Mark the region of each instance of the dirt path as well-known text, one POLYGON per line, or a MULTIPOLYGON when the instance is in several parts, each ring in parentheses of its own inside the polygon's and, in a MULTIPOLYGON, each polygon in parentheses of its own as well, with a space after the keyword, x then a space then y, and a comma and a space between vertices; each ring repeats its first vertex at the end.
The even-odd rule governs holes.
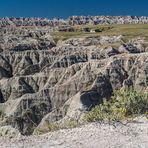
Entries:
POLYGON ((72 129, 65 129, 58 131, 39 136, 21 137, 13 139, 8 139, 0 138, 0 148, 148 148, 148 122, 143 122, 145 123, 138 122, 140 123, 130 123, 126 125, 118 124, 115 126, 106 124, 94 123, 88 124, 78 128, 72 129))

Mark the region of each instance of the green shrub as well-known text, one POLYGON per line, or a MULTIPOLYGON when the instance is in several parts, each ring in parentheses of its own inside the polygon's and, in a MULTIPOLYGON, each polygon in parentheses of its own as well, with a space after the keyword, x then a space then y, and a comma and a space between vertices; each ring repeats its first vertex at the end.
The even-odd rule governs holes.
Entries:
POLYGON ((115 121, 119 121, 137 116, 138 115, 147 114, 148 108, 148 94, 143 93, 132 90, 121 90, 115 92, 113 97, 108 101, 104 101, 103 104, 99 105, 94 108, 89 112, 85 115, 84 120, 91 122, 100 120, 115 121))

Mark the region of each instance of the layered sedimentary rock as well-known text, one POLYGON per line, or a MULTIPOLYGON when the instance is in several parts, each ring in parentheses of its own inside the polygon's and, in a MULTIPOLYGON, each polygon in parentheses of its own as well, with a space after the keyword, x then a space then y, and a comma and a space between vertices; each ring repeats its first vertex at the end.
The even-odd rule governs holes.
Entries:
POLYGON ((46 122, 59 122, 66 118, 73 118, 79 120, 84 112, 89 110, 96 105, 100 103, 105 99, 109 99, 115 89, 126 88, 132 87, 139 90, 148 91, 148 48, 142 44, 145 40, 141 43, 134 40, 128 43, 122 44, 122 36, 110 36, 83 38, 71 39, 61 42, 61 44, 56 44, 50 35, 50 33, 42 30, 31 31, 29 30, 24 32, 16 28, 14 29, 1 30, 0 45, 0 100, 1 126, 11 126, 18 129, 23 134, 31 134, 36 128, 39 129, 45 127, 46 122), (109 43, 115 43, 117 42, 121 42, 121 46, 117 48, 109 46, 104 48, 96 45, 103 45, 109 43))
POLYGON ((95 25, 100 24, 147 24, 148 22, 148 17, 144 16, 108 16, 72 16, 66 19, 63 19, 57 18, 50 20, 47 18, 11 18, 0 18, 0 27, 36 27, 46 27, 53 28, 61 26, 76 25, 80 25, 91 24, 95 25))

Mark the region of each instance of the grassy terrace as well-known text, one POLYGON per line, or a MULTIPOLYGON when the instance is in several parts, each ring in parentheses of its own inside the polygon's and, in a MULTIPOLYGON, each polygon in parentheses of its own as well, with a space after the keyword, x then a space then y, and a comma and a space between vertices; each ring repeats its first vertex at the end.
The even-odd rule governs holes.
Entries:
POLYGON ((73 27, 75 31, 73 32, 52 32, 52 36, 57 40, 60 40, 58 39, 64 40, 68 39, 72 37, 89 37, 93 36, 110 35, 110 36, 117 35, 123 35, 128 41, 128 39, 140 36, 141 37, 146 37, 147 40, 148 38, 148 24, 126 24, 122 25, 91 25, 75 26, 73 27), (97 29, 104 30, 101 32, 97 32, 93 33, 91 32, 86 33, 81 31, 82 28, 86 28, 87 27, 94 30, 97 29))

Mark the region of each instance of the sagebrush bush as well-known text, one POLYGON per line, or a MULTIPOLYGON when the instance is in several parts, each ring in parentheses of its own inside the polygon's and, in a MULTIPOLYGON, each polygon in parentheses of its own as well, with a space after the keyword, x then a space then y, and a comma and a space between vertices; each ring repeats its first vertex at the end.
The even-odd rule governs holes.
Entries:
POLYGON ((85 115, 84 120, 90 122, 102 120, 114 121, 118 121, 133 117, 138 115, 147 114, 148 108, 148 94, 131 90, 122 90, 114 92, 114 96, 108 101, 104 101, 103 104, 99 105, 94 108, 89 112, 85 115))

